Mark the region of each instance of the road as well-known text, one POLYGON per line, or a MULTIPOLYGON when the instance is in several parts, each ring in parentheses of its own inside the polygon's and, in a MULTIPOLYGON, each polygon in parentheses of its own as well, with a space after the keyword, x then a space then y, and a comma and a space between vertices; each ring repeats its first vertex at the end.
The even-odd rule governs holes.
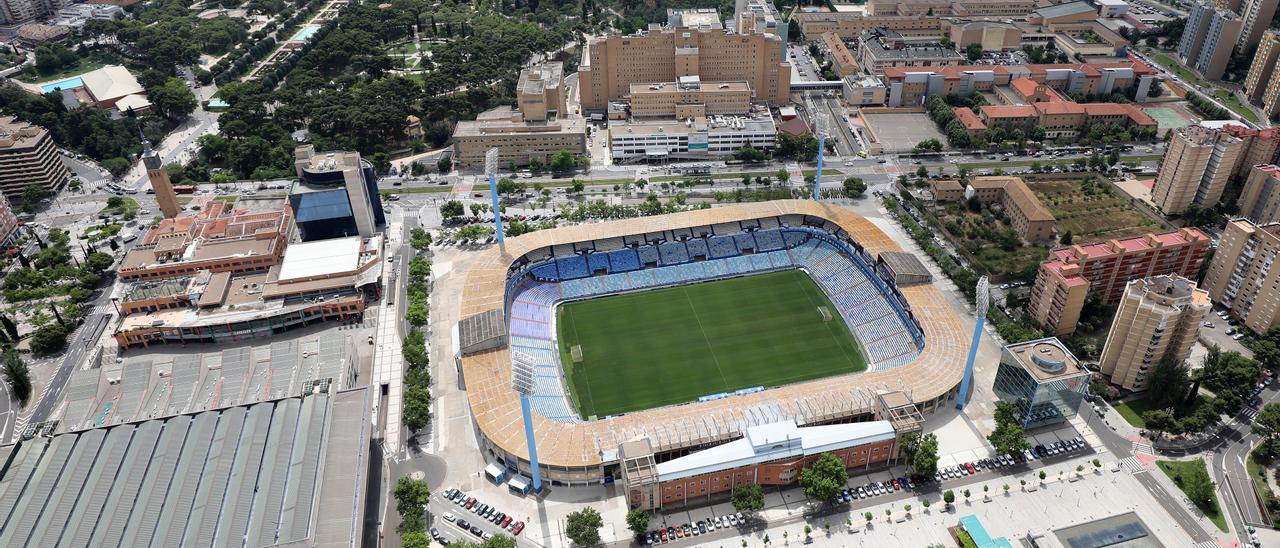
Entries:
POLYGON ((0 399, 0 444, 6 443, 10 438, 17 417, 16 408, 16 403, 8 386, 8 382, 0 381, 0 390, 4 391, 0 399))
MULTIPOLYGON (((1222 499, 1235 528, 1244 537, 1248 525, 1265 525, 1270 523, 1269 517, 1258 502, 1254 484, 1248 473, 1247 464, 1249 454, 1259 441, 1259 437, 1253 434, 1247 418, 1228 424, 1218 437, 1226 446, 1215 448, 1211 461, 1215 472, 1222 475, 1226 496, 1222 499)), ((1263 401, 1259 408, 1271 403, 1280 402, 1280 392, 1273 381, 1260 395, 1263 401)))
MULTIPOLYGON (((28 419, 27 424, 35 424, 48 420, 59 402, 61 394, 72 372, 80 368, 86 355, 95 347, 95 343, 110 322, 110 314, 95 313, 88 316, 85 322, 68 337, 68 348, 57 371, 40 397, 36 407, 28 419)), ((95 307, 108 301, 105 291, 103 295, 88 305, 95 307)))
MULTIPOLYGON (((1152 474, 1164 472, 1150 470, 1133 474, 1136 478, 1151 494, 1184 531, 1198 543, 1212 541, 1213 537, 1206 533, 1194 516, 1189 512, 1182 500, 1181 494, 1170 494, 1152 474)), ((1091 405, 1081 405, 1080 415, 1097 434, 1103 445, 1120 460, 1134 456, 1133 442, 1114 431, 1105 421, 1094 412, 1091 405)))

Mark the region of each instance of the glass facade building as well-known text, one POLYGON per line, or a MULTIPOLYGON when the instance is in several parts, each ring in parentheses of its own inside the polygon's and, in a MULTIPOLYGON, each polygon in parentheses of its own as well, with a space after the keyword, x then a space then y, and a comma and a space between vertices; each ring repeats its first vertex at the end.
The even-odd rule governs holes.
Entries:
POLYGON ((993 389, 1000 400, 1014 404, 1024 428, 1031 429, 1063 422, 1076 415, 1092 375, 1057 338, 1052 337, 1008 345, 1003 348, 993 389))

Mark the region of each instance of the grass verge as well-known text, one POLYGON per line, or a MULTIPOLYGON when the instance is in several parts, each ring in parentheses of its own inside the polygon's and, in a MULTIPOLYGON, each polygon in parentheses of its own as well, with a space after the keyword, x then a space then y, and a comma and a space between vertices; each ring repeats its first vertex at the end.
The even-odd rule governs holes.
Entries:
MULTIPOLYGON (((1207 477, 1208 473, 1205 463, 1199 459, 1190 461, 1157 461, 1158 467, 1186 493, 1182 478, 1195 474, 1203 474, 1207 477)), ((1222 513, 1215 490, 1206 504, 1195 504, 1223 533, 1228 532, 1225 515, 1222 513)))

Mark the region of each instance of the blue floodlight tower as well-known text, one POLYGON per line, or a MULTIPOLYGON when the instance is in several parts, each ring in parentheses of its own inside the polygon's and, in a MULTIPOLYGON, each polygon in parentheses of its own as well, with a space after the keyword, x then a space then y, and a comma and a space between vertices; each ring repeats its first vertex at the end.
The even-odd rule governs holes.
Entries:
POLYGON ((489 183, 491 198, 491 203, 494 216, 496 240, 500 245, 504 243, 504 234, 498 193, 497 188, 497 180, 496 176, 498 167, 498 158, 499 152, 498 148, 491 148, 486 152, 485 159, 485 172, 489 183))
POLYGON ((819 113, 814 106, 813 101, 808 101, 808 108, 813 119, 818 140, 818 146, 813 197, 814 201, 821 201, 821 187, 823 166, 825 151, 825 141, 829 131, 830 123, 825 112, 819 113))
POLYGON ((985 275, 978 281, 975 294, 976 321, 968 356, 956 406, 957 410, 963 410, 966 402, 970 385, 972 381, 979 341, 984 325, 988 307, 989 295, 988 279, 985 275))
POLYGON ((512 375, 512 387, 519 395, 532 476, 532 488, 535 493, 540 493, 542 488, 541 476, 531 413, 530 395, 533 391, 533 359, 522 352, 511 350, 513 366, 512 375))

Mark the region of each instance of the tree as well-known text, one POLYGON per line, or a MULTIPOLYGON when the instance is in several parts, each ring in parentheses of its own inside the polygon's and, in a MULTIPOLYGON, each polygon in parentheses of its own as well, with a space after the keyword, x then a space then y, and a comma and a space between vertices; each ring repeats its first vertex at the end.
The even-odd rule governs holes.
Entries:
POLYGON ((1175 482, 1181 487, 1191 501, 1198 507, 1202 509, 1214 508, 1215 504, 1215 484, 1209 476, 1203 463, 1197 462, 1195 466, 1184 467, 1180 473, 1174 477, 1175 482))
POLYGON ((784 184, 788 183, 790 177, 789 172, 785 169, 780 169, 774 174, 774 178, 784 184))
POLYGON ((32 392, 32 387, 29 370, 27 365, 16 350, 10 349, 4 351, 4 378, 9 384, 15 398, 25 404, 32 392))
MULTIPOLYGON (((1265 444, 1274 449, 1277 440, 1280 440, 1280 403, 1268 403, 1258 414, 1251 427, 1253 433, 1263 438, 1265 444)), ((8 357, 6 354, 6 361, 8 357)))
POLYGON ((1059 239, 1059 243, 1062 245, 1071 245, 1073 240, 1073 235, 1071 231, 1067 230, 1059 239))
POLYGON ((922 434, 914 432, 904 435, 902 442, 907 462, 914 468, 917 473, 927 477, 932 476, 937 472, 938 450, 938 443, 935 434, 922 434))
POLYGON ((764 161, 766 158, 764 152, 750 146, 745 145, 735 152, 736 159, 749 163, 756 163, 764 161))
POLYGON ((829 504, 834 498, 837 492, 847 484, 848 478, 848 472, 843 462, 833 454, 828 452, 821 455, 812 465, 801 472, 799 482, 807 497, 829 504))
POLYGON ((951 490, 946 490, 943 494, 943 500, 945 504, 948 508, 955 502, 955 493, 951 490))
POLYGON ((414 227, 411 232, 411 245, 413 249, 420 252, 428 249, 432 241, 431 235, 424 229, 420 227, 414 227))
POLYGON ((578 194, 582 193, 585 189, 585 183, 581 180, 577 179, 573 179, 571 183, 571 192, 578 194))
POLYGON ((628 511, 626 518, 628 529, 638 536, 646 533, 648 529, 650 521, 650 515, 647 511, 640 509, 628 511))
POLYGON ((848 198, 854 198, 862 196, 865 192, 867 188, 866 184, 861 178, 855 177, 849 177, 844 180, 842 184, 845 195, 848 198))
POLYGON ((393 495, 397 505, 397 511, 402 520, 400 531, 405 532, 419 532, 423 531, 422 515, 430 500, 430 490, 425 480, 417 480, 407 476, 398 479, 393 495))
POLYGON ((550 168, 556 172, 564 172, 572 169, 578 165, 574 157, 569 151, 562 149, 554 154, 550 161, 550 168))
POLYGON ((431 542, 423 531, 409 531, 401 533, 401 546, 404 548, 430 548, 431 542))
POLYGON ((406 429, 417 432, 429 424, 431 416, 431 396, 428 386, 411 385, 404 390, 402 409, 402 422, 406 429))
POLYGON ((152 104, 157 114, 167 119, 176 121, 184 119, 192 113, 198 107, 198 102, 190 88, 179 78, 169 78, 160 86, 151 87, 146 90, 148 99, 152 104))
POLYGON ((734 488, 731 495, 731 502, 734 508, 739 512, 752 513, 763 509, 764 503, 762 488, 759 484, 752 483, 739 485, 734 488))
POLYGON ((981 44, 977 43, 973 43, 968 45, 965 50, 968 60, 972 62, 981 58, 983 53, 983 48, 981 44))
POLYGON ((441 215, 445 218, 461 217, 465 212, 462 202, 455 200, 450 200, 441 206, 441 215))
POLYGON ((437 170, 442 174, 446 174, 452 170, 452 162, 450 158, 443 156, 437 160, 437 170))
POLYGON ((1160 360, 1152 370, 1148 382, 1148 399, 1157 407, 1164 407, 1179 404, 1190 387, 1188 368, 1184 363, 1166 357, 1160 360))
POLYGON ((88 254, 85 260, 85 267, 96 273, 100 273, 109 268, 114 262, 114 258, 109 254, 98 252, 88 254))
POLYGON ((589 546, 597 544, 600 540, 599 529, 603 524, 602 517, 594 507, 587 507, 582 510, 571 513, 567 516, 566 536, 576 544, 583 546, 589 546))
POLYGON ((60 350, 65 347, 66 343, 67 331, 62 325, 56 323, 43 326, 36 330, 32 335, 30 345, 33 352, 42 354, 55 352, 60 350))
POLYGON ((30 184, 23 188, 21 195, 21 203, 20 208, 23 212, 28 213, 34 212, 40 201, 46 197, 48 192, 45 188, 38 184, 30 184))

